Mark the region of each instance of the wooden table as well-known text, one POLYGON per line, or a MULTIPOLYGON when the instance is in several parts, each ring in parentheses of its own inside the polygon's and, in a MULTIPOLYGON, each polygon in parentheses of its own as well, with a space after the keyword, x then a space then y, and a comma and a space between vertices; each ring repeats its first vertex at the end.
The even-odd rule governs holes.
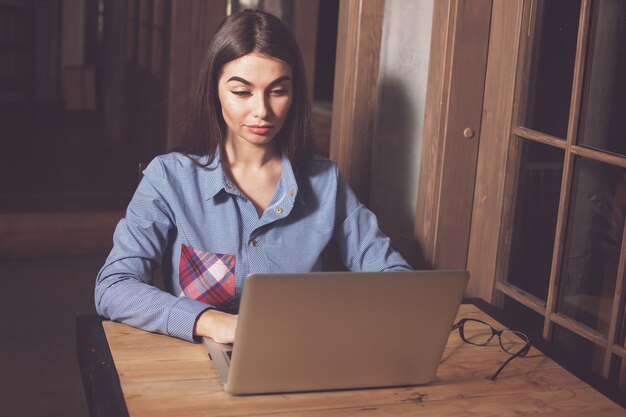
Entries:
MULTIPOLYGON (((533 346, 527 358, 514 359, 494 382, 488 379, 508 356, 501 351, 497 342, 484 348, 463 343, 456 331, 452 332, 434 382, 426 386, 234 397, 224 392, 218 376, 209 359, 204 346, 138 330, 119 323, 101 320, 94 316, 83 316, 78 319, 78 353, 91 416, 169 417, 186 416, 328 416, 507 416, 511 415, 580 416, 626 416, 626 410, 571 374, 533 346)), ((473 304, 462 304, 457 317, 479 318, 498 328, 505 327, 473 304)))

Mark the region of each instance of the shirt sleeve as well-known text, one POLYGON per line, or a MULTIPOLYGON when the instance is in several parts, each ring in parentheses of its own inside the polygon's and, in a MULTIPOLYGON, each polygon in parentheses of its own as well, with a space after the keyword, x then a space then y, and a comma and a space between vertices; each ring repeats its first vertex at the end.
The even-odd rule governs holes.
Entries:
POLYGON ((360 202, 352 190, 337 169, 337 184, 336 217, 334 238, 345 266, 351 271, 372 271, 408 271, 413 270, 399 253, 392 248, 390 239, 379 228, 376 216, 360 202))
POLYGON ((175 230, 175 220, 174 215, 163 194, 165 182, 162 164, 156 159, 148 167, 128 207, 125 217, 118 224, 113 235, 113 247, 103 267, 97 276, 95 288, 95 302, 97 313, 108 319, 115 320, 148 331, 160 333, 191 341, 199 342, 198 338, 194 338, 193 331, 197 317, 211 306, 187 297, 177 297, 161 290, 152 285, 152 274, 154 269, 160 265, 171 235, 175 230))

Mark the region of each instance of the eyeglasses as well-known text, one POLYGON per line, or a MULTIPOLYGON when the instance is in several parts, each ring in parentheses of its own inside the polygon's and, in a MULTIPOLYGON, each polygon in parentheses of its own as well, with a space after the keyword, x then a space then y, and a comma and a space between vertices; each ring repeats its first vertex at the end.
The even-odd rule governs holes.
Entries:
POLYGON ((511 355, 499 368, 491 378, 492 382, 500 373, 514 358, 526 356, 530 349, 531 345, 529 337, 525 334, 521 332, 509 329, 497 330, 487 323, 477 319, 465 318, 453 325, 452 330, 458 329, 461 339, 467 343, 479 346, 483 346, 489 344, 494 336, 498 336, 500 345, 505 352, 511 355))

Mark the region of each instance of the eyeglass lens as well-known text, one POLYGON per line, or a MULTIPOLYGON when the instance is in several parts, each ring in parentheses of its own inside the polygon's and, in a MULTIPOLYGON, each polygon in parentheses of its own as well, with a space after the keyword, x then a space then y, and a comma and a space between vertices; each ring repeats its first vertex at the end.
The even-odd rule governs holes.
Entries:
POLYGON ((510 354, 514 355, 520 352, 528 343, 528 339, 526 335, 520 332, 508 329, 504 329, 500 335, 500 343, 503 350, 510 354))
POLYGON ((466 342, 480 346, 488 344, 492 340, 495 335, 499 333, 499 341, 502 348, 505 352, 513 355, 517 353, 525 347, 528 341, 527 336, 523 333, 513 330, 505 329, 500 332, 496 331, 488 324, 478 320, 470 319, 463 322, 463 336, 466 342))
POLYGON ((467 320, 463 322, 462 332, 464 340, 469 343, 477 345, 485 345, 489 343, 493 337, 493 331, 491 327, 487 324, 476 320, 467 320))

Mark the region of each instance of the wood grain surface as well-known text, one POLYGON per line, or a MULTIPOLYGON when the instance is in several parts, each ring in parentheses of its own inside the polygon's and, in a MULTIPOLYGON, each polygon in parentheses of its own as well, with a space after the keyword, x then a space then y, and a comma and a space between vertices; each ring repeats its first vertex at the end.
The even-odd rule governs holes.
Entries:
MULTIPOLYGON (((522 415, 571 416, 626 416, 625 410, 571 374, 533 347, 527 357, 513 360, 495 382, 488 379, 507 357, 496 342, 484 348, 463 343, 455 330, 451 334, 435 380, 427 386, 306 393, 234 397, 225 392, 203 345, 193 344, 166 336, 149 333, 116 322, 104 321, 103 325, 117 371, 130 417, 187 416, 391 416, 499 416, 522 415)), ((463 304, 457 317, 474 317, 488 322, 498 329, 503 326, 473 305, 463 304)))

